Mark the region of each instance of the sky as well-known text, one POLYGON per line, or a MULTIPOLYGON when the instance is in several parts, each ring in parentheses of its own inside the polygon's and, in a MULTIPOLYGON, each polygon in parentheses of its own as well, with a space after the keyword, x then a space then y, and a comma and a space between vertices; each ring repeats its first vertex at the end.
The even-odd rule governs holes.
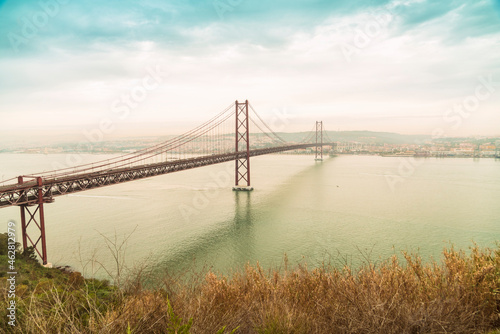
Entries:
POLYGON ((52 0, 30 1, 0 0, 0 139, 72 136, 81 136, 100 130, 104 138, 131 136, 176 134, 194 127, 210 118, 236 100, 248 99, 265 120, 280 119, 279 131, 307 131, 320 119, 328 130, 365 130, 441 136, 500 136, 500 0, 447 1, 413 0, 301 0, 295 1, 221 0, 199 1, 190 0, 100 1, 52 0))

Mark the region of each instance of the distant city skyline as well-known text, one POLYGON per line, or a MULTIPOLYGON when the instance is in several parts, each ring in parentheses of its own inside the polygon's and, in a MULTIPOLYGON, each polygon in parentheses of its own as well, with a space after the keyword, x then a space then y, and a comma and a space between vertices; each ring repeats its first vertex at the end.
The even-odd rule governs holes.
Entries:
POLYGON ((105 130, 105 140, 126 136, 179 134, 210 118, 235 100, 249 100, 260 114, 281 132, 309 131, 316 120, 323 120, 328 131, 363 130, 441 136, 500 136, 500 0, 435 2, 427 0, 357 1, 274 2, 240 0, 188 1, 88 1, 84 3, 65 0, 20 1, 7 0, 0 3, 0 140, 70 136, 84 138, 84 133, 97 128, 105 130))

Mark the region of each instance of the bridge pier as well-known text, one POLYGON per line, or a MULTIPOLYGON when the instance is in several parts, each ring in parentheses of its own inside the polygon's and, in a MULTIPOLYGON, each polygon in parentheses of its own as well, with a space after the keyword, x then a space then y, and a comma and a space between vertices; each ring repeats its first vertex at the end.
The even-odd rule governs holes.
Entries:
POLYGON ((251 191, 254 189, 250 185, 250 162, 249 127, 248 100, 243 103, 235 102, 235 150, 236 154, 235 165, 235 185, 232 189, 235 191, 251 191), (246 185, 240 185, 240 182, 244 184, 246 183, 246 185))
MULTIPOLYGON (((47 265, 46 235, 45 234, 44 204, 43 193, 43 181, 41 177, 35 177, 38 188, 37 193, 37 200, 34 204, 36 206, 34 210, 31 208, 33 204, 26 204, 19 205, 21 214, 21 225, 23 244, 23 249, 26 250, 31 245, 42 260, 43 265, 47 265), (39 235, 34 242, 28 232, 29 226, 34 224, 39 229, 39 235), (29 219, 26 221, 27 215, 29 219), (38 221, 37 218, 37 213, 38 215, 38 221)), ((18 176, 18 184, 24 184, 23 176, 18 176)))
POLYGON ((233 186, 232 189, 234 191, 253 191, 254 189, 253 187, 249 186, 233 186))

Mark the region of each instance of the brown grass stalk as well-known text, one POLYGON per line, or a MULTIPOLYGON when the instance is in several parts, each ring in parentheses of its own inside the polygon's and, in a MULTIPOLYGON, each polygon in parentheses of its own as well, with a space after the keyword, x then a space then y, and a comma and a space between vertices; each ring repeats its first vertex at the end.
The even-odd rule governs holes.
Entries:
POLYGON ((500 326, 500 250, 472 247, 470 254, 452 249, 443 251, 443 262, 430 261, 425 264, 418 255, 404 253, 401 261, 395 256, 376 265, 368 263, 354 273, 348 266, 340 269, 327 265, 309 270, 305 264, 291 270, 265 270, 259 265, 248 265, 241 271, 229 277, 210 272, 203 275, 190 275, 189 281, 165 275, 161 285, 153 289, 144 289, 140 277, 133 277, 133 287, 107 300, 105 305, 87 289, 85 284, 78 288, 72 287, 66 290, 50 285, 38 288, 21 301, 22 321, 16 331, 24 333, 128 333, 180 333, 187 329, 191 333, 229 333, 234 329, 239 333, 486 333, 500 326))

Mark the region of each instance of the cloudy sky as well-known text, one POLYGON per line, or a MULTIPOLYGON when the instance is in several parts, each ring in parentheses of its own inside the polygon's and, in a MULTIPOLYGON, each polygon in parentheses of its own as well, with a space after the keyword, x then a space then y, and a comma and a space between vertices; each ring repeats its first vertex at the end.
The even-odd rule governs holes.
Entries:
POLYGON ((7 0, 0 3, 0 137, 77 134, 103 126, 109 136, 177 133, 195 126, 218 112, 235 100, 249 100, 264 118, 271 119, 278 113, 286 116, 284 131, 309 130, 316 120, 324 120, 327 130, 360 130, 387 131, 411 134, 431 134, 436 131, 445 136, 478 135, 500 135, 500 0, 440 1, 432 0, 312 0, 308 1, 210 0, 81 1, 71 0, 7 0))

